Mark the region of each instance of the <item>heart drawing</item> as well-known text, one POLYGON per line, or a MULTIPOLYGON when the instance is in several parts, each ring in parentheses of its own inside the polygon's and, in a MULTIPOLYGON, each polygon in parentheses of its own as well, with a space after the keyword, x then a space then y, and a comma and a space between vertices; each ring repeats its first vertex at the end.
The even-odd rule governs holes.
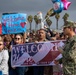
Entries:
POLYGON ((20 24, 22 28, 24 28, 26 24, 26 22, 21 22, 20 24))
POLYGON ((5 26, 6 26, 6 23, 1 24, 5 26))

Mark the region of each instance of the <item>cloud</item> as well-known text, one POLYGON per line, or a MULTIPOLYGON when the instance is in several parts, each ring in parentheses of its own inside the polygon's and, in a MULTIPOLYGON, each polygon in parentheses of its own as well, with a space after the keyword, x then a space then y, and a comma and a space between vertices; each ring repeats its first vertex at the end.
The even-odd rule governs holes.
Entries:
MULTIPOLYGON (((1 18, 1 14, 3 13, 16 12, 26 12, 28 16, 29 15, 31 14, 32 15, 37 14, 38 11, 42 11, 43 12, 43 16, 45 16, 46 12, 51 8, 53 7, 53 2, 52 4, 51 0, 0 0, 0 20, 1 18)), ((76 6, 76 0, 67 0, 71 2, 71 4, 68 9, 69 10, 65 10, 64 12, 64 10, 60 13, 61 17, 65 14, 65 12, 69 13, 70 16, 69 17, 70 20, 74 20, 75 22, 76 18, 73 16, 76 16, 76 9, 75 11, 76 7, 75 4, 76 6)), ((52 26, 50 27, 55 28, 56 24, 56 20, 53 16, 52 18, 50 18, 53 22, 52 26)), ((59 23, 59 28, 62 24, 63 26, 63 22, 62 18, 60 18, 59 23)))
MULTIPOLYGON (((43 11, 44 11, 44 12, 48 10, 48 9, 53 7, 53 2, 52 4, 51 0, 0 0, 0 12, 8 12, 21 11, 40 11, 38 10, 43 11)), ((69 8, 69 10, 75 10, 75 6, 76 0, 67 0, 69 1, 73 2, 72 3, 69 8)))
MULTIPOLYGON (((48 7, 48 3, 51 7, 50 3, 47 2, 46 4, 46 1, 42 0, 1 0, 0 3, 0 12, 4 12, 13 11, 22 11, 20 10, 25 11, 23 10, 28 11, 33 11, 44 10, 48 7)), ((50 2, 51 2, 51 1, 50 0, 50 2)))

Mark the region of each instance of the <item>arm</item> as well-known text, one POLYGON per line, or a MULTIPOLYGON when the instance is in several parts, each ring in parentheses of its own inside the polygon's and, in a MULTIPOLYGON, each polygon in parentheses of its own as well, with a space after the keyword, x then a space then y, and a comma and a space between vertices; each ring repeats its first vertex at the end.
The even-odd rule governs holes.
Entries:
POLYGON ((26 40, 26 33, 27 32, 23 33, 23 41, 25 44, 26 40))
POLYGON ((58 47, 59 52, 62 54, 63 52, 63 48, 62 47, 58 47))
POLYGON ((8 60, 9 58, 8 54, 8 50, 4 50, 2 56, 3 57, 2 61, 0 65, 0 70, 4 69, 8 64, 8 60))
POLYGON ((76 40, 71 47, 69 53, 69 55, 71 58, 72 59, 75 61, 76 64, 76 40))

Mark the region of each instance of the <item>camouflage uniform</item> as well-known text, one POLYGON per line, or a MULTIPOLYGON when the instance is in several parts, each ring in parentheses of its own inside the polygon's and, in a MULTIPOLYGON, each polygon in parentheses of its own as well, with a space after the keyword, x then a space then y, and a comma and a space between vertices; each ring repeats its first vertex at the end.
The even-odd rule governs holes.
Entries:
POLYGON ((64 50, 63 53, 63 69, 64 75, 76 75, 76 35, 66 41, 66 43, 63 50, 64 50))

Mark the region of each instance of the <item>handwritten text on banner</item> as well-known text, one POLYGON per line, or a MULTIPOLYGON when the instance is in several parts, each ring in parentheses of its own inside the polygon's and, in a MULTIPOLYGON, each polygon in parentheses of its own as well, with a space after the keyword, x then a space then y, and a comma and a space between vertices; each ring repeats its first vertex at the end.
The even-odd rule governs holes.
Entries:
POLYGON ((26 14, 20 13, 16 13, 18 14, 7 14, 2 16, 2 34, 11 34, 18 33, 22 33, 26 31, 26 14))

